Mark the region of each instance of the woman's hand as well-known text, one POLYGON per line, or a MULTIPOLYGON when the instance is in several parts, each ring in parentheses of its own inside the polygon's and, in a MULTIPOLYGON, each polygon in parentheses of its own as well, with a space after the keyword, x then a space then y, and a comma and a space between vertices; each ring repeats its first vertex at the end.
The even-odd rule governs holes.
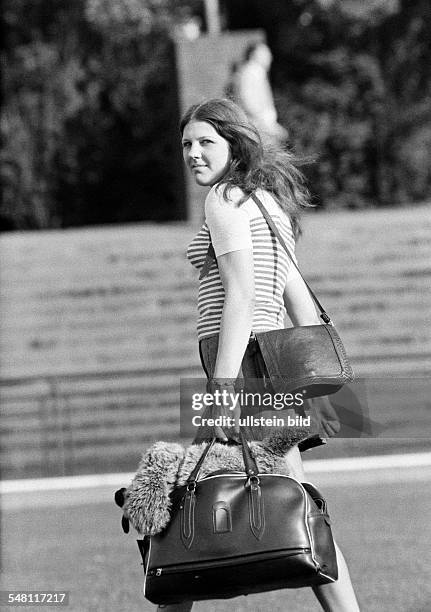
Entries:
POLYGON ((218 380, 212 379, 208 382, 207 391, 213 395, 214 400, 210 412, 212 418, 217 419, 221 418, 223 424, 214 426, 214 436, 224 441, 231 439, 239 441, 239 420, 241 413, 241 407, 239 401, 239 394, 235 391, 234 380, 218 380))

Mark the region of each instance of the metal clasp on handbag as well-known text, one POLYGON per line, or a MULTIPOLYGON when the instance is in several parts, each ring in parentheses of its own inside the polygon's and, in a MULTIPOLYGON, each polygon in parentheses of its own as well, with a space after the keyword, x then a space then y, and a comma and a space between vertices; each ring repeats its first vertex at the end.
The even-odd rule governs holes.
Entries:
POLYGON ((325 324, 329 324, 333 326, 333 323, 331 319, 327 313, 323 311, 321 315, 320 316, 324 322, 325 324))

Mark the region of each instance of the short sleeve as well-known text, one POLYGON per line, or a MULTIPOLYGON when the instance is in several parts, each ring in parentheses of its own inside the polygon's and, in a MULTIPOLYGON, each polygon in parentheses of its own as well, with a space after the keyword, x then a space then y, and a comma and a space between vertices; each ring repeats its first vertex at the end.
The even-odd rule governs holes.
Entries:
POLYGON ((285 215, 284 218, 286 226, 286 242, 289 249, 289 255, 290 253, 286 278, 286 283, 287 283, 302 276, 301 275, 297 267, 299 266, 297 258, 295 252, 295 240, 291 221, 288 215, 285 215), (292 263, 295 261, 296 266, 292 263), (291 261, 290 257, 294 260, 291 261))
POLYGON ((295 252, 295 242, 291 222, 289 218, 287 217, 289 232, 292 238, 290 244, 288 243, 289 249, 289 253, 296 265, 289 259, 288 272, 287 270, 286 283, 287 283, 301 276, 297 266, 299 265, 295 252))
POLYGON ((205 201, 205 210, 206 222, 211 236, 211 240, 217 257, 226 253, 244 249, 252 249, 252 240, 249 220, 249 216, 245 210, 237 204, 239 197, 238 190, 232 190, 232 197, 226 199, 223 194, 223 188, 216 189, 212 188, 205 201))

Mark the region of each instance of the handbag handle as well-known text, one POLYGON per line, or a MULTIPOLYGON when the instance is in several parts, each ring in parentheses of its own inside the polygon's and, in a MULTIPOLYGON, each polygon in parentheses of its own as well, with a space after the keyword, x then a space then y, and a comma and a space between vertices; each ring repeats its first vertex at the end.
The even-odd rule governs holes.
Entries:
POLYGON ((204 461, 210 450, 214 444, 217 438, 213 437, 210 442, 208 442, 203 451, 198 461, 189 476, 186 482, 188 488, 189 484, 195 483, 198 478, 200 471, 204 461))
MULTIPOLYGON (((241 426, 239 429, 239 433, 243 458, 244 461, 245 471, 248 477, 253 477, 258 475, 258 467, 249 447, 241 426)), ((209 443, 207 444, 194 468, 186 481, 187 489, 190 490, 194 489, 202 466, 208 454, 217 438, 213 437, 209 443)))
MULTIPOLYGON (((241 445, 245 468, 245 471, 248 477, 246 485, 248 489, 249 505, 249 522, 250 528, 255 537, 259 540, 261 539, 265 529, 265 517, 262 493, 258 473, 258 469, 255 461, 252 455, 241 426, 239 436, 240 434, 241 445)), ((207 444, 196 465, 186 482, 186 490, 180 506, 180 537, 183 544, 186 549, 190 549, 194 540, 195 532, 196 482, 203 463, 205 459, 216 440, 214 436, 211 441, 207 444)))
MULTIPOLYGON (((332 324, 330 316, 326 312, 320 302, 303 276, 299 268, 293 258, 282 236, 262 202, 255 193, 251 193, 250 196, 254 201, 258 207, 271 231, 279 241, 284 250, 297 270, 306 286, 311 296, 321 313, 320 316, 325 324, 332 324)), ((216 257, 213 245, 212 245, 211 241, 207 251, 206 258, 200 272, 199 279, 203 279, 208 273, 214 260, 216 262, 216 257)))

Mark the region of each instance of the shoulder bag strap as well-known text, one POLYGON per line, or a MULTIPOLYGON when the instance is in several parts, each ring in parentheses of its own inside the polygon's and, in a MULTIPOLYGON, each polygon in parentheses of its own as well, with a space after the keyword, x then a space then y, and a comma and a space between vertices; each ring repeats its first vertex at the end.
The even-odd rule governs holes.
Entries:
MULTIPOLYGON (((293 258, 284 240, 268 212, 261 201, 254 192, 250 196, 254 201, 258 207, 270 229, 278 240, 302 278, 311 296, 321 313, 320 316, 326 324, 330 324, 331 320, 318 299, 305 279, 293 258)), ((215 252, 212 243, 210 242, 204 263, 199 276, 200 281, 208 274, 209 270, 216 258, 215 252)))
POLYGON ((270 229, 278 240, 293 264, 298 271, 308 290, 312 298, 321 312, 321 317, 325 323, 330 323, 331 320, 311 288, 305 280, 299 268, 293 258, 282 236, 262 202, 255 193, 251 193, 251 197, 257 205, 270 229))

